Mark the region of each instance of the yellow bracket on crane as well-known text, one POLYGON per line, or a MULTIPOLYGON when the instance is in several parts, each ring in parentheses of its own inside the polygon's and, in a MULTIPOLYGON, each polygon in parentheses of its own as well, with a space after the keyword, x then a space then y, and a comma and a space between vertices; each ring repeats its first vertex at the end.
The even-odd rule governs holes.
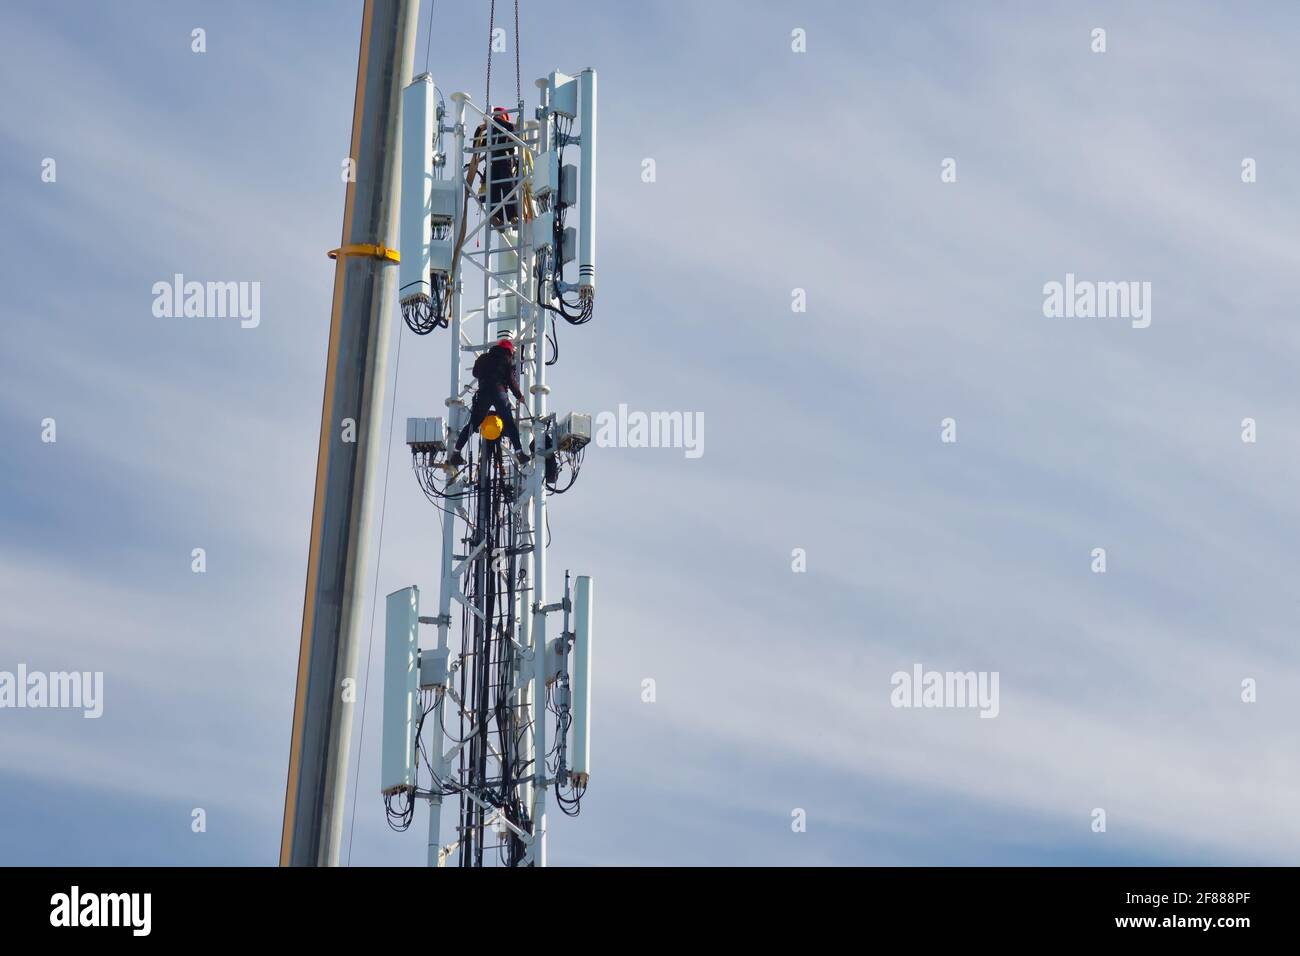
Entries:
POLYGON ((328 252, 328 257, 335 260, 340 256, 365 256, 395 262, 401 262, 398 250, 375 244, 350 244, 328 252))

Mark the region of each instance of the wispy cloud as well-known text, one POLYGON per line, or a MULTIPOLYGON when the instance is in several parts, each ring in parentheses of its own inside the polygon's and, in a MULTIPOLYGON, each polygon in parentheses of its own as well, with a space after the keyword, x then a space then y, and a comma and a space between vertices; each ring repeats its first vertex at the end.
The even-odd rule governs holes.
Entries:
MULTIPOLYGON (((563 29, 564 13, 525 21, 525 76, 592 65, 602 71, 601 278, 597 322, 561 333, 552 405, 596 411, 631 406, 704 411, 709 439, 701 460, 662 450, 592 449, 575 493, 555 502, 552 563, 598 577, 597 767, 582 819, 553 821, 552 859, 563 862, 1282 862, 1295 857, 1297 667, 1291 650, 1299 340, 1290 318, 1299 194, 1285 167, 1297 150, 1295 13, 1275 5, 1229 15, 1204 5, 1043 5, 1013 12, 954 3, 923 11, 664 2, 636 8, 581 4, 582 35, 563 29), (1041 286, 1066 273, 1153 282, 1156 314, 1150 329, 1042 317, 1041 286), (1002 672, 1000 717, 891 709, 889 674, 912 665, 1002 672), (1086 37, 1098 22, 1110 30, 1110 52, 1090 54, 1086 37), (809 29, 809 53, 788 53, 791 27, 809 29), (1260 182, 1239 182, 1243 156, 1259 159, 1260 182), (940 419, 957 419, 959 442, 940 444, 940 419), (1240 442, 1240 420, 1258 419, 1259 443, 1240 442), (1089 571, 1092 548, 1108 548, 1107 574, 1089 571), (1091 834, 1088 814, 1106 807, 1109 832, 1091 834), (957 159, 958 183, 939 183, 939 162, 957 159), (1245 677, 1259 680, 1258 704, 1238 700, 1245 677), (808 809, 808 834, 790 832, 793 808, 808 809), (794 547, 808 552, 808 573, 790 572, 794 547), (808 312, 789 311, 793 288, 807 290, 808 312), (657 159, 657 182, 640 181, 643 158, 657 159), (643 679, 656 680, 657 702, 641 703, 643 679)), ((0 263, 0 420, 6 451, 0 524, 0 654, 105 670, 109 709, 101 722, 6 716, 0 776, 103 789, 113 805, 219 806, 273 840, 283 792, 331 276, 324 252, 337 238, 356 46, 356 10, 285 3, 250 13, 176 3, 128 20, 109 7, 0 13, 0 81, 16 92, 0 121, 0 194, 21 242, 0 263), (263 281, 265 319, 257 330, 151 316, 149 285, 174 273, 263 281), (189 22, 202 14, 213 59, 188 53, 189 22), (43 156, 58 156, 59 183, 39 183, 43 156), (58 444, 38 440, 44 416, 58 418, 58 444), (208 549, 208 573, 190 573, 190 549, 208 549)), ((398 424, 376 593, 433 581, 437 517, 410 482, 398 424)), ((421 863, 423 839, 386 833, 375 792, 379 686, 374 686, 362 742, 355 861, 421 863)), ((396 416, 438 414, 445 385, 445 341, 406 337, 402 342, 396 416)), ((482 96, 481 43, 437 50, 438 81, 482 96)), ((204 858, 144 819, 131 828, 156 861, 204 858)), ((451 12, 448 31, 486 30, 469 12, 451 12)))

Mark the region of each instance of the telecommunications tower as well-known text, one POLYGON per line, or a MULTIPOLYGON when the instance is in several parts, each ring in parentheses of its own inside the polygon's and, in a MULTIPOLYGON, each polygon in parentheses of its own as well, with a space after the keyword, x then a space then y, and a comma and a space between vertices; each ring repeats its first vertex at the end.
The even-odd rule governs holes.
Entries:
POLYGON ((441 558, 436 614, 421 613, 420 589, 413 585, 388 595, 386 610, 382 789, 392 827, 409 828, 418 800, 428 801, 428 865, 545 865, 548 799, 561 811, 576 816, 588 782, 592 580, 565 572, 561 593, 548 599, 548 498, 573 487, 591 436, 591 416, 550 411, 547 369, 558 361, 557 320, 580 326, 591 318, 595 285, 596 74, 588 69, 573 77, 556 71, 536 82, 540 103, 527 121, 522 97, 511 109, 477 104, 464 92, 441 97, 430 74, 418 75, 403 93, 400 298, 404 322, 419 335, 446 328, 449 384, 445 416, 407 419, 407 435, 416 481, 442 517, 441 558), (507 339, 525 399, 516 412, 527 464, 506 453, 501 416, 486 415, 460 466, 448 460, 470 418, 467 364, 507 339), (443 806, 456 799, 455 819, 443 821, 443 806), (429 626, 430 646, 420 647, 420 625, 429 626))
MULTIPOLYGON (((352 711, 355 706, 366 556, 393 297, 409 330, 449 349, 445 414, 406 421, 414 478, 441 518, 436 614, 422 611, 418 584, 388 594, 386 605, 381 791, 392 827, 409 829, 421 801, 429 806, 427 863, 432 866, 545 866, 547 806, 576 816, 588 784, 593 586, 590 576, 563 574, 563 588, 548 598, 549 497, 573 488, 591 435, 591 416, 549 409, 548 369, 558 364, 558 323, 585 324, 593 315, 595 280, 596 74, 589 69, 571 76, 557 71, 536 82, 539 102, 526 118, 518 65, 518 3, 515 7, 515 103, 507 109, 459 92, 444 96, 427 71, 412 79, 418 0, 365 0, 362 32, 342 245, 331 253, 337 263, 281 853, 282 865, 336 865, 339 861, 352 711), (525 400, 514 410, 523 454, 504 453, 502 407, 485 416, 461 455, 452 456, 458 434, 471 424, 471 370, 486 352, 510 354, 525 400)), ((496 36, 494 0, 488 30, 496 36)))

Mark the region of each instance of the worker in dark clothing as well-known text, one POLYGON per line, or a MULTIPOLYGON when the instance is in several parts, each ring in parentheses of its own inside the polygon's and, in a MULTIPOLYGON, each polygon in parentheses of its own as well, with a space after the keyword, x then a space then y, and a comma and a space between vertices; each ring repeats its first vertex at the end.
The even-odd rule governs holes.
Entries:
POLYGON ((471 407, 471 418, 461 431, 448 463, 454 467, 464 463, 461 451, 473 431, 478 429, 493 408, 503 423, 503 431, 516 448, 517 460, 522 468, 531 458, 523 449, 517 425, 511 412, 507 389, 522 403, 526 401, 520 387, 516 371, 512 339, 504 338, 477 358, 471 371, 479 383, 471 407))
POLYGON ((492 217, 493 224, 499 228, 508 223, 515 223, 519 218, 520 192, 516 190, 518 174, 518 147, 508 134, 515 134, 515 127, 507 110, 499 106, 493 109, 492 124, 486 118, 475 132, 474 146, 477 151, 468 169, 467 188, 472 188, 477 173, 480 180, 480 196, 491 178, 491 194, 483 197, 486 205, 496 210, 492 217), (480 159, 485 170, 480 171, 480 159), (509 201, 504 198, 514 192, 509 201))

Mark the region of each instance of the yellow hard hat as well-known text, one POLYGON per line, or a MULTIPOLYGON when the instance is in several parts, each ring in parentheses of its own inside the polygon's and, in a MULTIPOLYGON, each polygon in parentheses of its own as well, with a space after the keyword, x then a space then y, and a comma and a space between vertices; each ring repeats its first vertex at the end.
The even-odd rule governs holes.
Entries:
POLYGON ((479 429, 480 433, 486 440, 493 441, 497 440, 500 436, 503 430, 504 424, 502 420, 499 416, 492 414, 484 417, 479 429))

